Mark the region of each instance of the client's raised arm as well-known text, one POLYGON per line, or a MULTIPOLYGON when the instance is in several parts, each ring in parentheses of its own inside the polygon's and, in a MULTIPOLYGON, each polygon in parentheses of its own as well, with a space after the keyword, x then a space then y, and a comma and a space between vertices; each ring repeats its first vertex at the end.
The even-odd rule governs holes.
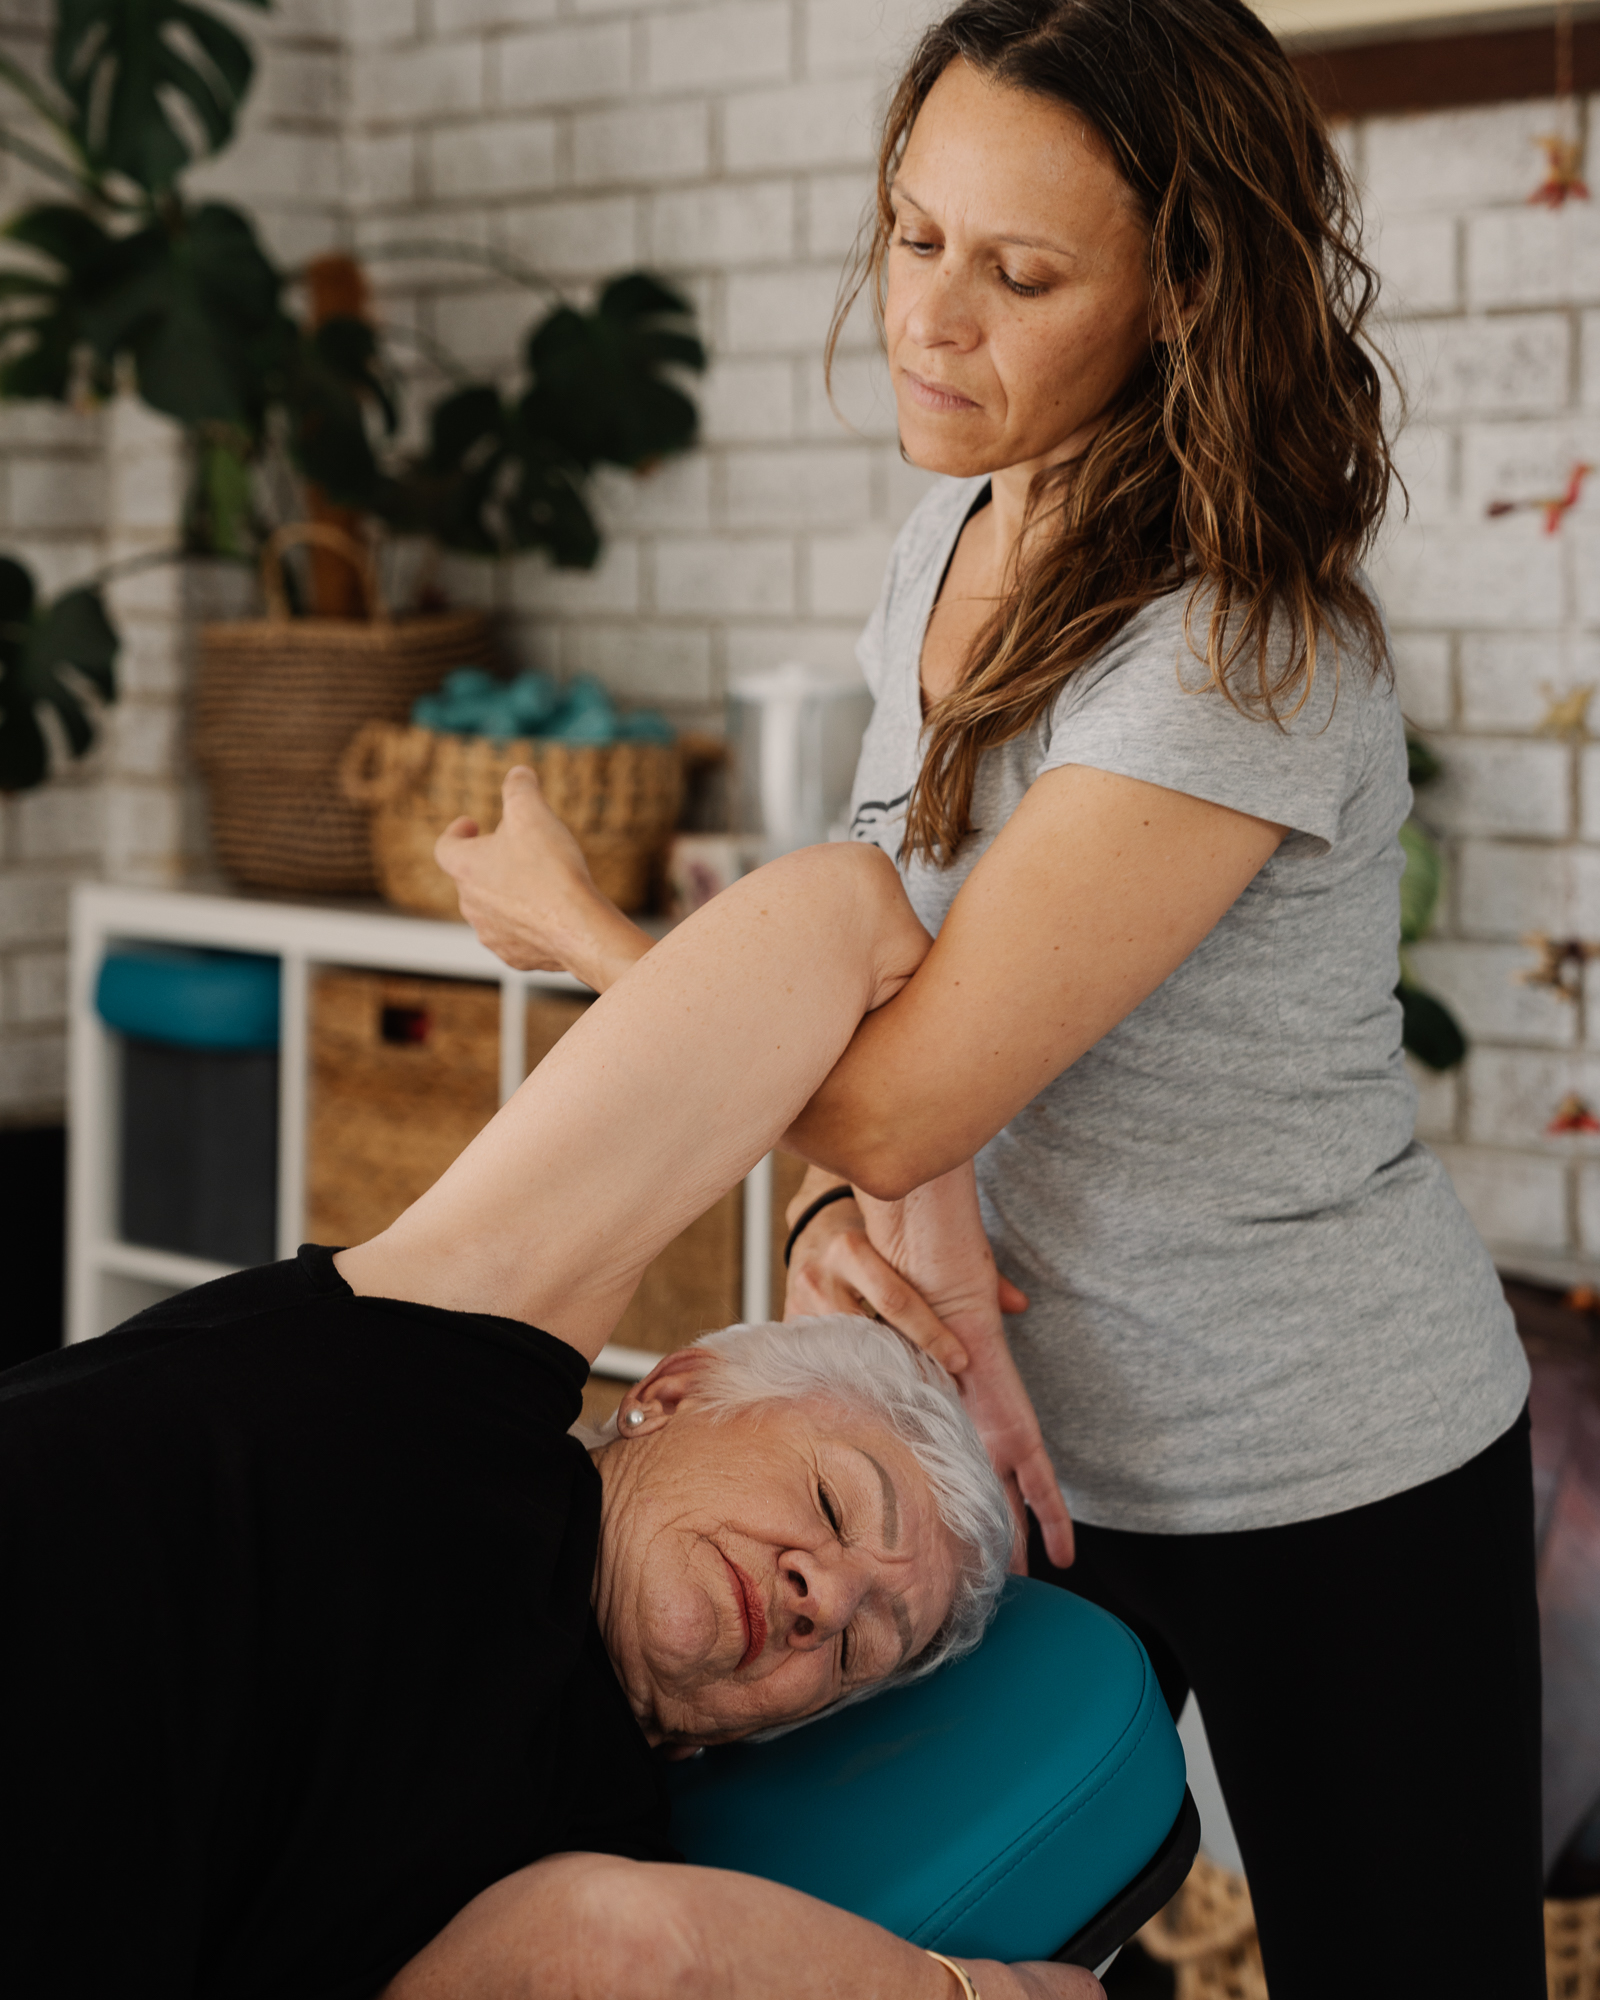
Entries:
POLYGON ((576 1024, 433 1188, 381 1235, 340 1255, 339 1270, 357 1293, 496 1314, 540 1325, 593 1359, 613 1329, 650 1260, 770 1150, 836 1063, 863 1016, 894 996, 930 948, 890 862, 873 847, 837 844, 785 857, 734 885, 639 960, 576 1024))

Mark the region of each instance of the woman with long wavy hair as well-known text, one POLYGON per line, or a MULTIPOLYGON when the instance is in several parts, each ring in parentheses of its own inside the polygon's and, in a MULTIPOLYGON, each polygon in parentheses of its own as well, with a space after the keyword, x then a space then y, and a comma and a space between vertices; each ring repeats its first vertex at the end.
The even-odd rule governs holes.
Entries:
MULTIPOLYGON (((1529 2000, 1541 1993, 1538 1668, 1525 1367, 1494 1272, 1437 1160, 1417 1142, 1394 991, 1407 756, 1381 612, 1360 569, 1392 486, 1379 371, 1364 337, 1375 294, 1347 172, 1292 64, 1240 0, 967 0, 923 36, 887 111, 875 208, 842 310, 863 290, 878 313, 907 458, 939 477, 902 530, 859 655, 876 700, 855 787, 853 835, 889 852, 934 946, 901 993, 869 1016, 786 1140, 814 1165, 792 1211, 789 1311, 872 1310, 959 1371, 997 1464, 1034 1511, 1034 1567, 1117 1611, 1143 1636, 1174 1710, 1195 1690, 1249 1875, 1273 2000, 1450 1992, 1529 2000), (997 1269, 959 1216, 972 1160, 997 1269)), ((606 986, 649 945, 602 903, 521 776, 503 834, 441 843, 469 916, 513 964, 562 962, 606 986)))

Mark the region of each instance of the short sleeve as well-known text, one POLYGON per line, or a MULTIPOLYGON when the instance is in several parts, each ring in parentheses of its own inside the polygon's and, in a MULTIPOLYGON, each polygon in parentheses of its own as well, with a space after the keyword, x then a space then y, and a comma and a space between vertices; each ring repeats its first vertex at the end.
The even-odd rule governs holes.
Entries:
MULTIPOLYGON (((1208 681, 1206 668, 1191 646, 1184 622, 1190 594, 1181 590, 1138 613, 1095 661, 1068 682, 1051 713, 1048 743, 1039 772, 1079 764, 1136 778, 1290 827, 1324 851, 1335 841, 1364 747, 1363 712, 1370 702, 1373 678, 1366 654, 1346 645, 1337 665, 1322 657, 1305 707, 1279 724, 1235 705, 1208 681)), ((1205 632, 1204 603, 1195 606, 1192 630, 1205 632)))

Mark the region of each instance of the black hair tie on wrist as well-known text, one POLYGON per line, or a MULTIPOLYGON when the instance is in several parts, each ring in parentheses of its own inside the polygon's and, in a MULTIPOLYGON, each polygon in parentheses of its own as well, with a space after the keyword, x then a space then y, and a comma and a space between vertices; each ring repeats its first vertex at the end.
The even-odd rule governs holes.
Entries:
POLYGON ((854 1198, 854 1188, 847 1183, 830 1189, 807 1206, 788 1234, 783 1253, 783 1263, 785 1270, 789 1268, 793 1250, 801 1234, 824 1208, 837 1201, 848 1198, 854 1198))

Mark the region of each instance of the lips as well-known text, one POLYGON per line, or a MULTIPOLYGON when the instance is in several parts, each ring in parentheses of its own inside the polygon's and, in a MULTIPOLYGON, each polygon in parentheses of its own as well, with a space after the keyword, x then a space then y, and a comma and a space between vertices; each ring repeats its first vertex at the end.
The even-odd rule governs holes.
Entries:
POLYGON ((950 411, 977 407, 973 400, 950 388, 928 381, 909 370, 902 369, 902 375, 915 399, 925 407, 933 410, 950 411))
POLYGON ((760 1656, 767 1643, 767 1623, 764 1609, 754 1585, 741 1569, 724 1556, 724 1561, 734 1585, 736 1598, 747 1639, 746 1649, 738 1664, 740 1670, 760 1656))

